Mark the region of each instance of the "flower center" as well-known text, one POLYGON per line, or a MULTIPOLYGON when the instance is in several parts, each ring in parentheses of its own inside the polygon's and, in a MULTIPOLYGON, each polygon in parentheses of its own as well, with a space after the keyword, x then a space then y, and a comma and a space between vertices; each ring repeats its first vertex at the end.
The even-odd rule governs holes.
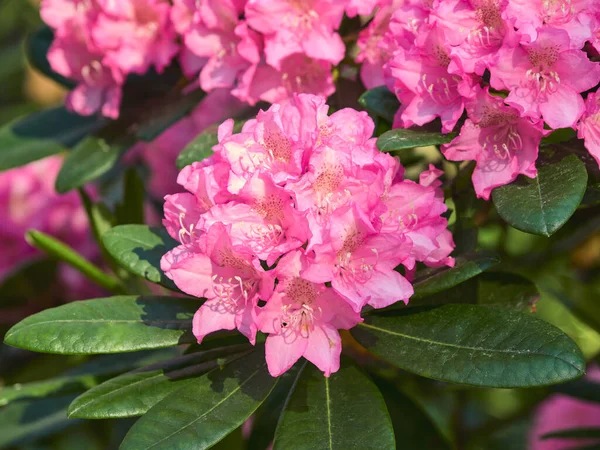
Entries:
POLYGON ((254 208, 257 213, 264 217, 265 220, 272 221, 276 221, 284 219, 284 203, 281 197, 275 194, 271 194, 266 196, 262 199, 256 202, 254 208))
POLYGON ((255 282, 250 280, 244 280, 238 276, 225 278, 216 274, 212 278, 212 287, 215 297, 218 301, 212 304, 211 308, 215 311, 221 313, 235 313, 241 308, 245 307, 249 294, 255 288, 255 282))
POLYGON ((282 132, 270 131, 265 133, 263 140, 263 145, 267 150, 273 159, 277 161, 286 163, 290 161, 292 153, 290 141, 282 132))
POLYGON ((490 132, 486 134, 483 145, 483 149, 494 152, 498 159, 505 160, 509 160, 515 152, 521 150, 523 147, 523 141, 517 129, 513 126, 509 126, 503 127, 499 127, 495 130, 490 130, 490 132))
POLYGON ((423 74, 421 81, 422 94, 428 94, 434 102, 440 105, 449 105, 457 99, 458 93, 456 87, 461 78, 454 75, 428 77, 427 74, 423 74))
POLYGON ((576 13, 576 12, 571 0, 543 0, 542 2, 544 23, 563 24, 572 20, 576 13))
POLYGON ((547 70, 555 64, 559 58, 560 50, 560 46, 546 46, 548 47, 536 48, 527 48, 528 57, 532 65, 540 71, 547 70))

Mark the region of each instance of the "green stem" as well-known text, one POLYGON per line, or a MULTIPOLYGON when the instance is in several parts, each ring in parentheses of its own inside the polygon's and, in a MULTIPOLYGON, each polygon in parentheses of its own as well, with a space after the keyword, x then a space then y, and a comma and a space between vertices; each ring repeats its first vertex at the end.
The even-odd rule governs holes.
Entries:
POLYGON ((30 230, 26 233, 25 238, 30 245, 46 253, 53 258, 64 262, 80 272, 91 281, 114 294, 120 294, 127 293, 124 285, 116 278, 104 272, 84 257, 78 253, 71 247, 42 232, 34 230, 30 230))

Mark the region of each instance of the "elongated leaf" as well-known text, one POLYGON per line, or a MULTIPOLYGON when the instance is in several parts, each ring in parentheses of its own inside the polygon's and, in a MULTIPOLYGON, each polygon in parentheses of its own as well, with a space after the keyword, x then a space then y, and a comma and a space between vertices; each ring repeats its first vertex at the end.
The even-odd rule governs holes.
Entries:
POLYGON ((382 396, 372 381, 351 362, 345 360, 339 371, 327 378, 314 366, 308 363, 301 369, 294 387, 290 394, 276 431, 274 446, 274 450, 313 449, 347 449, 351 448, 370 449, 395 449, 395 440, 392 424, 382 396))
POLYGON ((63 106, 35 113, 7 124, 0 128, 0 170, 5 170, 23 165, 42 158, 65 151, 79 141, 86 135, 98 129, 106 122, 96 117, 84 117, 69 113, 63 106))
POLYGON ((373 113, 393 123, 394 116, 401 105, 395 95, 384 86, 380 86, 369 90, 363 93, 360 97, 358 101, 361 105, 373 113))
POLYGON ((154 351, 137 352, 133 354, 121 355, 104 355, 54 378, 0 388, 0 407, 18 399, 43 397, 63 393, 81 392, 96 385, 98 376, 117 373, 167 358, 177 352, 172 349, 154 351))
POLYGON ((158 283, 172 290, 177 290, 175 284, 165 276, 160 267, 160 261, 163 255, 179 244, 163 229, 151 228, 145 225, 124 225, 116 227, 103 234, 103 242, 108 253, 127 270, 154 283, 158 283))
POLYGON ((576 210, 583 198, 587 185, 587 173, 584 165, 576 155, 570 155, 558 162, 540 168, 537 176, 534 180, 520 178, 517 182, 493 190, 493 200, 499 215, 513 227, 525 232, 547 236, 551 235, 564 225, 576 210))
POLYGON ((128 140, 118 143, 113 143, 103 138, 95 136, 89 136, 76 146, 73 150, 67 157, 57 177, 55 187, 59 193, 64 193, 80 187, 89 182, 94 180, 102 175, 112 168, 117 162, 120 156, 132 143, 128 140))
POLYGON ((88 354, 117 353, 173 346, 194 341, 191 331, 191 319, 200 305, 199 300, 172 297, 117 296, 113 297, 75 302, 40 312, 25 319, 10 329, 5 336, 5 343, 17 347, 40 352, 62 354, 88 354))
POLYGON ((412 298, 418 298, 430 295, 446 290, 459 284, 480 274, 491 267, 499 263, 499 259, 494 256, 481 253, 458 257, 454 267, 450 268, 431 269, 420 273, 414 282, 414 288, 415 292, 412 298))
POLYGON ((567 429, 554 431, 543 435, 542 438, 543 439, 568 438, 583 439, 595 438, 600 439, 600 428, 575 428, 571 429, 567 429))
POLYGON ((54 38, 54 32, 47 26, 42 26, 40 29, 30 35, 26 41, 25 46, 28 59, 32 66, 46 76, 65 87, 70 89, 76 86, 74 82, 53 71, 47 58, 47 54, 54 38))
POLYGON ((398 314, 385 316, 369 315, 365 322, 352 329, 353 336, 364 346, 377 355, 399 367, 422 376, 450 382, 487 387, 525 387, 549 385, 580 377, 585 372, 585 361, 577 345, 561 331, 548 323, 526 314, 484 306, 464 305, 447 305, 431 310, 419 311, 415 309, 398 314))
POLYGON ((193 383, 174 392, 150 409, 131 429, 121 446, 121 450, 166 449, 206 449, 218 442, 244 422, 260 405, 273 389, 277 379, 270 376, 266 368, 263 351, 256 351, 229 364, 222 370, 217 368, 198 379, 193 383))
POLYGON ((398 129, 393 129, 381 135, 377 140, 377 146, 380 151, 387 152, 396 151, 410 148, 445 144, 449 143, 456 137, 455 133, 442 134, 440 133, 424 130, 398 129))
POLYGON ((13 445, 24 443, 56 432, 78 423, 78 420, 68 420, 66 413, 67 407, 74 397, 74 394, 50 398, 17 401, 0 409, 0 449, 13 445))
POLYGON ((116 294, 125 293, 125 288, 118 279, 104 272, 69 246, 46 234, 35 230, 29 230, 26 234, 26 240, 33 246, 45 252, 50 256, 58 260, 66 263, 80 272, 91 281, 111 292, 116 294))
POLYGON ((68 413, 70 417, 93 419, 133 417, 143 415, 153 406, 171 393, 191 383, 196 383, 197 377, 223 364, 228 360, 223 358, 248 349, 248 345, 241 345, 183 356, 136 370, 122 375, 107 381, 89 390, 80 396, 70 405, 68 413))

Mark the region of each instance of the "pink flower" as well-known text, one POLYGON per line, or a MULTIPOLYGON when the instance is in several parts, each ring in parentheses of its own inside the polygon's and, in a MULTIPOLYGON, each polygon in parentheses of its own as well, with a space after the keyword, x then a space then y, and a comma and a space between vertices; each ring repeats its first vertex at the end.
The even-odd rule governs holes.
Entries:
POLYGON ((229 235, 230 231, 222 223, 216 223, 191 247, 181 246, 164 255, 160 266, 182 291, 194 296, 206 298, 206 301, 195 314, 193 322, 193 332, 200 344, 207 334, 221 329, 230 330, 237 329, 254 344, 257 330, 254 319, 254 310, 261 289, 269 287, 263 271, 257 261, 252 259, 252 254, 246 247, 232 245, 229 235))
POLYGON ((58 29, 63 27, 71 20, 84 13, 84 11, 92 9, 92 3, 87 0, 42 0, 40 7, 40 15, 42 19, 46 24, 54 29, 58 29))
POLYGON ((239 21, 239 11, 237 5, 231 0, 198 2, 187 0, 175 0, 171 17, 178 32, 184 36, 184 49, 181 56, 181 61, 185 75, 192 76, 200 71, 200 84, 203 90, 208 91, 218 88, 231 88, 240 72, 248 67, 249 63, 238 53, 237 46, 240 40, 235 31, 239 21))
POLYGON ((462 77, 457 73, 449 74, 448 67, 451 61, 450 54, 450 48, 443 32, 437 25, 420 30, 417 46, 408 51, 399 47, 389 64, 392 77, 396 80, 394 88, 402 104, 402 108, 398 111, 393 126, 409 127, 415 125, 423 125, 434 120, 437 116, 441 118, 444 132, 450 132, 464 111, 464 100, 459 91, 459 83, 463 82, 462 77))
MULTIPOLYGON (((55 179, 62 164, 62 157, 55 156, 34 162, 24 166, 0 173, 0 212, 3 218, 3 224, 0 228, 0 238, 2 242, 2 252, 0 252, 0 278, 4 278, 19 266, 28 263, 41 254, 26 242, 24 236, 27 230, 34 229, 48 234, 66 243, 85 256, 93 260, 98 258, 99 254, 91 234, 85 211, 76 192, 59 195, 54 190, 55 179)), ((66 290, 68 299, 86 298, 88 293, 99 294, 99 289, 93 286, 80 273, 64 268, 61 264, 58 275, 66 290)))
POLYGON ((338 295, 332 289, 320 284, 316 284, 302 278, 302 272, 309 263, 305 255, 300 251, 288 253, 280 260, 273 274, 279 282, 266 306, 258 310, 257 324, 260 330, 269 334, 266 341, 266 359, 271 376, 278 376, 290 369, 299 358, 303 356, 314 364, 328 376, 339 369, 341 349, 341 340, 338 329, 350 329, 363 319, 338 295))
POLYGON ((96 44, 104 52, 103 64, 109 67, 115 67, 126 73, 144 74, 152 66, 160 73, 168 66, 180 48, 175 42, 176 35, 169 18, 170 10, 170 4, 163 0, 120 0, 116 2, 112 0, 96 0, 100 8, 91 33, 96 44))
MULTIPOLYGON (((597 440, 583 439, 569 439, 559 438, 541 439, 544 434, 572 429, 596 428, 600 427, 600 404, 593 402, 587 402, 563 395, 553 395, 539 406, 535 415, 534 424, 529 435, 529 450, 561 450, 581 448, 598 443, 597 440)), ((600 370, 595 366, 589 368, 586 377, 591 382, 600 383, 600 370)))
POLYGON ((282 104, 275 104, 246 122, 239 133, 233 133, 233 121, 227 120, 218 128, 218 142, 210 158, 183 168, 177 182, 189 192, 166 197, 164 223, 170 234, 182 244, 162 257, 161 267, 180 289, 192 295, 208 298, 194 318, 194 332, 199 341, 210 331, 237 328, 253 342, 257 328, 270 334, 267 340, 267 362, 272 375, 277 376, 286 371, 302 356, 316 364, 327 376, 338 369, 341 346, 338 330, 350 328, 360 321, 360 311, 367 303, 379 309, 400 300, 407 301, 413 292, 412 284, 396 270, 401 263, 412 272, 417 261, 433 266, 454 264, 450 254, 454 246, 445 219, 440 216, 446 209, 438 180, 439 172, 432 168, 424 175, 422 185, 402 180, 404 172, 398 160, 377 150, 373 137, 374 123, 365 112, 342 109, 329 116, 325 98, 298 93, 282 104), (405 214, 411 223, 403 222, 405 214), (259 308, 259 300, 267 304, 259 308))
POLYGON ((597 85, 600 80, 600 64, 591 62, 582 50, 572 50, 569 35, 563 30, 543 26, 539 31, 536 41, 530 44, 524 41, 518 46, 504 45, 499 52, 496 64, 491 67, 491 84, 493 88, 511 90, 505 102, 518 109, 522 115, 536 119, 543 117, 544 121, 552 128, 574 127, 584 110, 583 100, 579 94, 597 85))
POLYGON ((284 58, 295 53, 303 53, 310 58, 327 61, 333 64, 338 64, 344 57, 345 47, 340 36, 335 31, 340 25, 344 11, 344 2, 332 0, 308 0, 301 2, 290 0, 248 0, 245 12, 249 26, 265 35, 265 48, 266 60, 269 65, 277 69, 281 69, 281 63, 284 58))
POLYGON ((585 147, 595 159, 600 166, 600 98, 597 93, 590 93, 585 101, 586 109, 578 125, 578 137, 584 140, 585 147))
POLYGON ((314 247, 315 257, 314 262, 303 273, 303 277, 316 283, 330 281, 334 290, 345 298, 358 313, 366 303, 378 309, 402 300, 406 303, 413 292, 411 284, 400 274, 393 269, 408 258, 410 250, 410 242, 405 236, 390 234, 379 234, 369 219, 354 204, 337 210, 332 214, 328 242, 314 247))
POLYGON ((472 176, 477 195, 488 200, 492 190, 496 187, 507 184, 515 180, 518 174, 523 174, 531 178, 535 177, 537 173, 535 166, 540 142, 544 134, 542 122, 533 123, 530 119, 521 116, 516 109, 506 106, 500 97, 492 97, 487 90, 478 88, 472 100, 467 103, 468 118, 461 130, 460 135, 449 144, 442 147, 442 151, 447 159, 455 161, 474 160, 477 164, 472 176))
POLYGON ((53 70, 60 74, 77 82, 77 87, 67 95, 66 106, 81 115, 91 115, 100 110, 105 117, 117 118, 119 114, 119 108, 121 100, 121 87, 124 82, 124 75, 118 68, 105 66, 103 62, 104 53, 94 44, 89 34, 90 21, 94 12, 86 11, 65 22, 55 33, 55 38, 48 53, 48 59, 53 70))

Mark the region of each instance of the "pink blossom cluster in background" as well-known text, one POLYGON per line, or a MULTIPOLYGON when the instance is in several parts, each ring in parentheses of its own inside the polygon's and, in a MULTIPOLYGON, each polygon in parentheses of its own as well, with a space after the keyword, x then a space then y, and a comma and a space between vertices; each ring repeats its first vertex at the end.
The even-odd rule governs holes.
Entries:
MULTIPOLYGON (((99 256, 97 247, 91 235, 87 218, 79 197, 75 191, 61 196, 54 191, 54 183, 62 162, 62 157, 55 156, 0 173, 0 208, 4 223, 0 229, 0 238, 2 242, 2 252, 0 252, 0 279, 4 279, 21 266, 35 259, 40 253, 26 242, 24 236, 27 230, 34 229, 48 234, 71 246, 86 257, 93 259, 99 256)), ((84 298, 91 294, 100 293, 83 276, 69 267, 61 265, 59 269, 60 280, 68 287, 68 299, 84 298)))
POLYGON ((386 84, 397 96, 402 105, 394 120, 394 127, 421 126, 439 117, 444 133, 453 130, 465 110, 468 117, 456 139, 441 150, 450 161, 473 160, 477 162, 473 180, 478 196, 488 199, 493 188, 509 183, 520 174, 535 178, 538 147, 544 132, 544 122, 552 129, 578 127, 587 147, 598 160, 600 156, 598 105, 594 96, 588 97, 587 111, 581 94, 597 86, 600 81, 600 63, 589 60, 588 53, 598 54, 591 46, 599 50, 600 3, 594 0, 428 0, 381 0, 373 21, 360 33, 358 61, 363 62, 361 76, 365 85, 369 87, 386 84))
POLYGON ((365 305, 381 308, 399 301, 407 302, 413 292, 412 284, 394 268, 403 264, 410 275, 418 261, 434 267, 455 264, 450 254, 454 246, 445 218, 440 215, 446 211, 438 178, 441 173, 432 167, 422 175, 420 183, 403 180, 403 169, 398 160, 377 150, 373 136, 374 124, 365 112, 344 108, 329 116, 324 97, 300 94, 284 104, 275 104, 245 123, 241 132, 234 135, 232 119, 219 126, 219 142, 210 158, 186 167, 180 172, 177 181, 187 192, 166 196, 164 224, 171 235, 182 244, 162 257, 161 267, 180 289, 189 294, 207 299, 194 318, 193 331, 199 342, 212 331, 239 329, 253 344, 258 330, 269 334, 266 345, 268 367, 272 375, 277 376, 286 371, 303 355, 328 375, 338 369, 341 346, 338 330, 351 328, 361 321, 360 312, 365 305))
MULTIPOLYGON (((597 429, 600 425, 600 405, 596 402, 579 400, 562 394, 558 394, 550 397, 538 406, 534 418, 533 426, 529 435, 529 450, 557 450, 595 448, 599 445, 598 439, 550 438, 542 438, 546 434, 575 429, 597 429)), ((593 383, 600 383, 600 369, 596 366, 588 367, 586 380, 593 383)))
POLYGON ((48 55, 51 66, 56 72, 77 82, 77 86, 68 96, 67 105, 78 114, 89 115, 97 111, 111 118, 118 118, 123 84, 128 74, 142 74, 153 68, 160 73, 175 59, 179 61, 185 75, 192 79, 198 76, 200 87, 207 92, 220 88, 226 88, 241 101, 252 104, 259 101, 278 102, 299 91, 328 96, 335 91, 331 69, 344 58, 346 48, 338 32, 346 7, 353 15, 366 9, 358 2, 350 0, 309 0, 301 2, 284 0, 150 0, 42 0, 41 17, 55 32, 55 39, 48 55))

